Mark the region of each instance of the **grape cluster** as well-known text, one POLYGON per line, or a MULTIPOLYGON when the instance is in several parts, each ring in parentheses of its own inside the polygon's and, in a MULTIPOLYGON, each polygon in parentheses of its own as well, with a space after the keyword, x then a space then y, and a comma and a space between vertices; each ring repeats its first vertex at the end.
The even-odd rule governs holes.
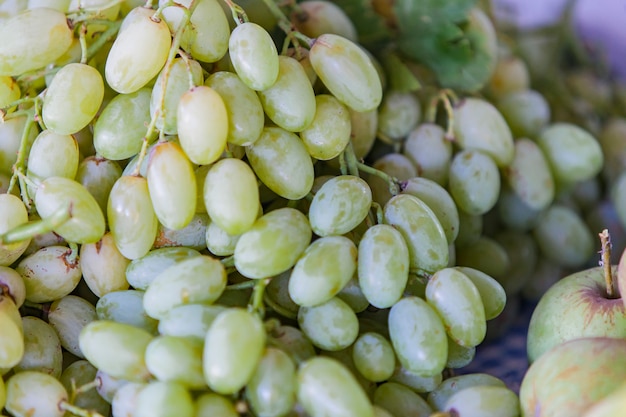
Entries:
MULTIPOLYGON (((0 338, 0 409, 12 416, 165 417, 240 416, 382 417, 479 415, 519 416, 518 396, 496 377, 484 374, 453 375, 473 360, 477 346, 506 328, 500 318, 509 300, 537 297, 564 272, 587 265, 596 251, 592 231, 610 221, 626 224, 625 121, 615 118, 600 132, 554 113, 557 104, 531 86, 530 58, 498 44, 497 33, 486 13, 476 6, 469 11, 469 40, 480 43, 480 57, 471 63, 471 80, 451 77, 451 63, 414 63, 398 52, 361 42, 362 16, 343 3, 314 0, 279 5, 272 0, 243 1, 32 0, 0 2, 8 16, 0 15, 0 338), (602 193, 601 176, 613 185, 609 205, 595 205, 602 193)), ((594 96, 581 77, 572 79, 592 105, 594 96)), ((392 10, 376 10, 386 20, 392 10)))

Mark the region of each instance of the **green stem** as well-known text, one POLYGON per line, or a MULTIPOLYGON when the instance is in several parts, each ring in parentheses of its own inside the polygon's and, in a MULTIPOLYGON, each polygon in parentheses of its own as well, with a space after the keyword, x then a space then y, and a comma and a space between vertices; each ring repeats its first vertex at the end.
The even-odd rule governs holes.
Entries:
POLYGON ((452 140, 454 137, 453 129, 454 123, 454 119, 453 102, 458 102, 458 97, 450 88, 441 90, 431 99, 425 115, 425 121, 429 123, 435 123, 439 104, 443 105, 446 112, 447 119, 446 136, 447 140, 452 140))
POLYGON ((369 166, 363 163, 357 163, 358 169, 368 174, 376 176, 382 179, 387 182, 389 186, 389 190, 392 196, 399 194, 400 190, 400 181, 397 179, 384 172, 369 166))
POLYGON ((231 256, 221 259, 221 262, 225 268, 231 267, 234 266, 234 256, 231 256))
POLYGON ((250 280, 246 281, 235 284, 233 284, 226 286, 225 290, 240 290, 252 288, 256 285, 256 280, 250 280))
MULTIPOLYGON (((22 104, 29 103, 39 99, 39 96, 32 97, 23 97, 11 103, 4 107, 0 108, 0 112, 5 116, 1 119, 7 121, 8 119, 6 116, 11 108, 18 106, 22 104)), ((17 114, 18 116, 26 113, 29 110, 20 110, 15 112, 11 113, 11 116, 17 114)))
POLYGON ((344 156, 346 160, 348 174, 359 177, 359 163, 353 148, 352 142, 348 140, 348 143, 344 151, 344 156))
POLYGON ((223 0, 226 5, 228 6, 231 11, 233 19, 237 25, 239 25, 250 21, 244 9, 240 6, 231 0, 223 0))
POLYGON ((286 33, 287 37, 291 39, 294 46, 296 46, 295 39, 300 41, 309 48, 315 43, 315 39, 310 38, 301 33, 297 31, 283 12, 277 4, 272 0, 262 0, 272 14, 277 20, 278 26, 286 33))
POLYGON ((258 279, 255 284, 253 288, 253 292, 250 300, 248 308, 252 313, 257 313, 262 319, 265 313, 265 310, 263 301, 265 289, 270 280, 268 277, 264 279, 258 279))
POLYGON ((105 20, 102 24, 109 26, 95 41, 91 43, 87 49, 87 62, 94 57, 97 52, 110 40, 116 36, 121 26, 122 21, 111 21, 105 20))
POLYGON ((371 206, 374 210, 376 215, 376 220, 377 224, 383 224, 384 222, 384 214, 382 206, 380 204, 376 202, 372 202, 371 206))
POLYGON ((26 116, 27 118, 20 140, 20 146, 18 150, 16 161, 12 167, 12 175, 7 192, 9 193, 12 191, 18 176, 24 171, 30 143, 29 140, 30 132, 35 121, 35 111, 29 110, 26 116))
POLYGON ((87 31, 87 26, 85 22, 83 22, 80 27, 79 32, 79 41, 81 49, 81 58, 80 63, 82 64, 86 64, 88 59, 88 49, 86 37, 87 31))
POLYGON ((271 309, 277 313, 285 317, 293 320, 297 320, 297 315, 298 314, 284 308, 272 300, 267 293, 265 293, 263 299, 266 305, 271 309))
POLYGON ((72 205, 71 203, 67 206, 58 210, 46 219, 26 223, 18 226, 0 235, 0 245, 9 244, 24 241, 38 235, 50 232, 63 224, 72 217, 72 205))

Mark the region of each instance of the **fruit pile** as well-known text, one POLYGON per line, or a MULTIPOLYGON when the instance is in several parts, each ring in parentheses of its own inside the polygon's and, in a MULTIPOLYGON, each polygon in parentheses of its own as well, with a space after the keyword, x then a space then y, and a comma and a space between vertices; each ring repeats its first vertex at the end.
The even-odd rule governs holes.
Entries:
POLYGON ((561 32, 520 35, 496 24, 488 7, 471 0, 422 1, 276 0, 0 0, 0 411, 14 417, 153 417, 308 416, 312 417, 459 416, 504 417, 573 413, 562 391, 564 381, 554 363, 572 361, 601 350, 575 377, 595 384, 577 410, 582 413, 615 390, 613 402, 621 400, 616 381, 626 376, 622 301, 611 279, 610 245, 618 256, 626 243, 626 127, 624 89, 560 43, 565 52, 533 47, 541 36, 561 39, 561 32), (501 380, 485 373, 455 374, 474 360, 477 345, 504 334, 507 322, 497 321, 511 300, 539 300, 550 286, 556 295, 545 295, 545 320, 533 317, 531 367, 520 397, 501 380), (561 334, 562 310, 572 306, 578 284, 604 302, 561 334), (580 273, 571 288, 551 287, 564 276, 597 264, 600 241, 594 234, 609 228, 614 241, 603 233, 603 266, 580 273), (617 339, 584 339, 580 348, 563 342, 580 336, 613 336, 617 339), (616 326, 588 326, 595 311, 616 326), (540 65, 556 56, 563 61, 547 70, 540 65), (539 380, 547 391, 536 400, 539 380))

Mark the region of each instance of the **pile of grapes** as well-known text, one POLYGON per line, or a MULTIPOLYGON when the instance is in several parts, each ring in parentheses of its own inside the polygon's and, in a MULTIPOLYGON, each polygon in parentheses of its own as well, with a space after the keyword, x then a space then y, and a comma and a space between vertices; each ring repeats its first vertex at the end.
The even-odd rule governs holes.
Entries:
POLYGON ((535 300, 563 274, 597 262, 598 232, 609 227, 618 256, 626 240, 626 128, 624 92, 565 53, 571 71, 540 66, 560 54, 536 45, 542 34, 519 38, 494 24, 487 7, 471 0, 370 2, 355 1, 195 0, 0 0, 0 413, 16 417, 149 417, 308 416, 312 417, 519 416, 519 397, 500 380, 488 374, 457 374, 473 360, 477 345, 507 329, 500 313, 519 297, 535 300))

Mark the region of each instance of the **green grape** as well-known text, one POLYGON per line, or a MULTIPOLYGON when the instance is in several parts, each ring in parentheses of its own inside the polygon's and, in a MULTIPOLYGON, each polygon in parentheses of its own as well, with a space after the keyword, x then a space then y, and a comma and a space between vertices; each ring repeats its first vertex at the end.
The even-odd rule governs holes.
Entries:
MULTIPOLYGON (((67 366, 60 377, 59 380, 68 392, 72 392, 73 386, 77 388, 96 380, 97 369, 86 360, 79 360, 67 366)), ((73 404, 81 408, 86 409, 94 410, 103 415, 108 415, 111 408, 110 403, 100 396, 96 390, 92 389, 90 390, 81 392, 76 395, 73 404)))
POLYGON ((63 12, 47 8, 39 8, 20 12, 3 22, 0 32, 0 38, 5 40, 0 47, 0 75, 17 76, 29 71, 41 68, 53 62, 63 54, 71 45, 73 33, 63 12))
POLYGON ((290 200, 298 200, 307 195, 310 191, 314 180, 313 163, 302 141, 296 134, 277 127, 265 127, 260 137, 251 145, 246 148, 246 155, 251 166, 258 177, 268 188, 280 196, 290 200))
POLYGON ((499 57, 496 64, 493 72, 486 86, 490 95, 497 99, 505 96, 510 93, 527 90, 530 85, 530 76, 528 68, 523 59, 513 55, 499 57))
POLYGON ((512 190, 506 186, 501 189, 498 202, 496 206, 499 219, 503 225, 510 229, 521 231, 529 231, 536 225, 542 211, 532 209, 512 190))
POLYGON ((445 187, 448 182, 450 162, 452 158, 452 142, 445 137, 445 131, 438 125, 431 123, 422 123, 410 132, 404 142, 402 153, 410 159, 416 165, 418 176, 432 180, 445 187))
MULTIPOLYGON (((371 167, 383 172, 392 177, 400 181, 405 181, 418 176, 416 167, 410 159, 402 154, 393 152, 386 154, 375 160, 371 167)), ((381 205, 386 204, 393 196, 391 193, 389 181, 378 176, 370 174, 367 178, 368 183, 371 189, 374 201, 381 205)))
POLYGON ((542 210, 546 208, 553 202, 555 194, 555 186, 550 167, 542 151, 537 144, 529 139, 522 138, 515 141, 515 155, 512 162, 503 172, 504 179, 511 188, 526 205, 534 210, 542 210))
POLYGON ((444 230, 448 243, 453 243, 458 235, 459 227, 459 213, 454 201, 446 189, 434 181, 426 178, 419 177, 415 177, 408 180, 402 184, 402 193, 413 195, 427 204, 436 215, 444 230))
MULTIPOLYGON (((23 202, 17 196, 10 194, 0 194, 0 210, 3 214, 0 218, 0 234, 4 233, 28 222, 28 212, 23 202)), ((30 238, 26 240, 9 244, 0 243, 0 266, 9 266, 19 259, 26 250, 30 242, 30 238)))
POLYGON ((233 235, 228 233, 213 221, 209 221, 209 224, 207 225, 205 237, 207 249, 215 256, 230 256, 234 254, 235 248, 240 236, 241 235, 233 235))
POLYGON ((317 239, 307 247, 296 263, 290 275, 288 286, 290 298, 298 305, 308 307, 319 305, 326 302, 335 296, 345 286, 357 270, 357 248, 351 240, 343 236, 328 236, 317 239))
POLYGON ((497 107, 507 122, 514 137, 520 138, 525 137, 535 138, 550 121, 551 115, 549 104, 542 94, 534 90, 523 90, 509 93, 502 97, 497 103, 497 107))
POLYGON ((408 280, 409 266, 409 251, 406 243, 401 233, 392 226, 384 224, 379 224, 369 228, 363 236, 358 246, 358 277, 359 285, 369 303, 378 308, 388 308, 395 304, 401 297, 405 289, 408 280))
POLYGON ((21 97, 21 93, 20 88, 18 84, 12 77, 4 75, 0 75, 0 108, 4 108, 8 106, 12 103, 17 100, 21 97))
POLYGON ((471 386, 459 391, 450 397, 446 403, 444 409, 449 412, 456 412, 460 415, 471 417, 518 417, 520 414, 519 401, 517 395, 512 391, 507 388, 498 386, 471 386))
POLYGON ((190 160, 196 164, 210 164, 218 160, 226 146, 228 131, 228 114, 223 100, 217 92, 209 87, 202 85, 189 90, 181 95, 177 107, 178 129, 178 135, 182 149, 190 160))
POLYGON ((248 164, 236 158, 227 158, 219 161, 212 166, 206 176, 204 187, 204 202, 212 223, 216 223, 222 230, 231 235, 238 235, 250 229, 257 219, 259 195, 256 176, 248 164))
MULTIPOLYGON (((3 140, 0 143, 0 172, 8 175, 12 175, 12 168, 17 159, 22 139, 22 135, 27 123, 32 123, 32 120, 26 116, 12 117, 0 124, 0 136, 3 140)), ((30 129, 28 137, 26 139, 29 146, 32 143, 38 134, 38 130, 34 127, 30 129)))
POLYGON ((389 379, 394 372, 395 366, 395 355, 391 343, 384 337, 378 333, 368 332, 360 335, 355 342, 352 350, 354 363, 359 372, 366 378, 374 382, 381 382, 389 379))
POLYGON ((275 346, 287 353, 293 360, 296 364, 300 365, 307 360, 316 356, 315 350, 310 340, 306 337, 302 331, 295 327, 287 325, 281 325, 271 330, 271 331, 268 335, 268 345, 275 346))
POLYGON ((514 294, 520 291, 526 284, 533 274, 537 264, 538 252, 538 247, 531 234, 509 230, 505 230, 496 234, 494 238, 504 249, 507 253, 509 260, 509 267, 506 274, 499 277, 501 283, 507 294, 514 294))
POLYGON ((350 137, 354 152, 357 159, 363 159, 368 155, 374 144, 377 135, 378 127, 378 113, 376 108, 365 112, 358 112, 352 109, 348 108, 351 128, 350 137))
POLYGON ((443 381, 443 375, 439 373, 432 376, 424 376, 410 371, 399 365, 389 379, 389 382, 395 382, 408 387, 415 392, 422 394, 433 391, 443 381))
POLYGON ((457 269, 451 268, 446 268, 438 271, 430 278, 426 287, 426 300, 437 312, 441 317, 447 332, 454 342, 464 347, 474 347, 483 341, 486 334, 486 323, 484 306, 479 291, 470 279, 463 273, 457 269))
POLYGON ((468 267, 459 266, 455 268, 461 272, 470 279, 475 286, 479 293, 483 304, 486 320, 490 320, 498 316, 503 310, 506 304, 506 292, 502 285, 492 277, 482 271, 468 267))
POLYGON ((22 318, 22 324, 24 339, 24 353, 21 360, 13 369, 13 372, 36 371, 51 375, 56 378, 61 377, 63 355, 59 338, 53 327, 44 321, 34 316, 26 316, 22 318))
MULTIPOLYGON (((161 224, 171 229, 181 229, 189 223, 195 214, 196 194, 196 187, 193 166, 179 145, 174 142, 160 142, 151 151, 147 171, 147 180, 149 193, 156 216, 161 224)), ((180 117, 178 123, 182 123, 180 117)))
POLYGON ((0 294, 0 332, 3 336, 0 339, 0 374, 5 373, 1 370, 7 369, 11 369, 21 361, 25 351, 25 341, 24 341, 22 320, 18 308, 10 297, 0 294))
POLYGON ((108 320, 131 325, 145 330, 150 333, 155 333, 157 326, 161 324, 146 314, 143 308, 143 303, 144 291, 136 290, 124 290, 110 292, 105 294, 99 298, 96 304, 96 312, 98 320, 108 320))
POLYGON ((172 40, 169 28, 164 20, 153 20, 154 11, 143 7, 136 7, 128 13, 124 19, 117 36, 106 59, 105 72, 106 81, 113 90, 125 94, 133 93, 143 87, 160 72, 167 59, 172 40))
POLYGON ((153 249, 156 249, 165 247, 182 246, 197 250, 202 250, 206 248, 206 230, 211 218, 205 213, 195 213, 189 223, 184 227, 180 229, 170 229, 161 224, 158 225, 156 238, 153 245, 153 249))
POLYGON ((264 117, 263 108, 259 99, 255 91, 248 87, 235 73, 224 71, 220 71, 212 74, 205 80, 205 85, 211 88, 221 96, 226 109, 228 125, 228 129, 227 142, 235 145, 246 146, 250 145, 258 139, 263 129, 264 123, 264 117))
MULTIPOLYGON (((619 175, 626 170, 626 118, 620 117, 613 117, 606 121, 598 135, 597 139, 602 149, 604 159, 602 171, 604 178, 609 182, 616 181, 619 175)), ((0 152, 0 162, 1 160, 1 150, 0 152)))
POLYGON ((68 393, 61 383, 55 377, 41 372, 33 371, 24 371, 12 375, 6 382, 6 401, 5 408, 13 417, 61 417, 65 415, 65 410, 60 406, 68 400, 68 393))
POLYGON ((300 132, 300 136, 304 143, 307 150, 312 157, 318 160, 329 160, 335 158, 345 149, 346 145, 350 142, 352 129, 350 111, 333 96, 326 94, 320 94, 315 97, 315 116, 309 126, 300 132))
POLYGON ((391 198, 384 207, 384 222, 398 229, 406 241, 409 252, 410 268, 423 270, 431 273, 445 267, 448 263, 449 253, 447 240, 442 226, 434 213, 426 204, 416 197, 406 194, 401 194, 391 198))
POLYGON ((353 310, 341 299, 335 297, 321 304, 310 307, 301 307, 298 313, 298 322, 302 331, 311 341, 316 347, 330 351, 335 351, 344 349, 351 345, 356 339, 358 335, 359 326, 357 317, 353 310))
POLYGON ((86 300, 74 295, 68 295, 54 301, 50 306, 48 314, 48 321, 57 333, 62 347, 74 355, 80 358, 84 358, 79 346, 79 334, 86 325, 98 319, 95 306, 86 300))
POLYGON ((464 266, 479 270, 494 278, 500 282, 505 279, 510 270, 511 261, 507 252, 501 244, 492 238, 485 236, 481 236, 472 244, 456 247, 456 264, 460 266, 464 266))
POLYGON ((449 399, 456 393, 473 386, 493 386, 505 388, 505 385, 503 381, 491 375, 484 373, 472 373, 468 374, 451 377, 445 380, 437 387, 428 394, 427 401, 435 410, 444 410, 449 399))
POLYGON ((238 25, 231 33, 229 40, 229 56, 236 73, 244 83, 250 88, 257 91, 262 91, 271 87, 276 81, 279 74, 279 62, 277 50, 273 40, 269 34, 264 28, 257 24, 252 22, 246 22, 238 25))
POLYGON ((24 282, 20 274, 15 271, 15 269, 5 266, 0 266, 0 285, 3 289, 3 294, 10 297, 18 308, 23 305, 26 295, 26 291, 24 282))
POLYGON ((129 94, 120 94, 114 97, 103 109, 93 126, 93 145, 99 156, 112 160, 123 160, 139 153, 143 143, 143 138, 150 120, 150 111, 151 89, 143 88, 129 94))
POLYGON ((448 355, 446 364, 446 368, 453 369, 457 369, 462 368, 470 364, 475 357, 476 347, 465 347, 458 344, 448 336, 448 355))
MULTIPOLYGON (((125 385, 135 385, 135 384, 128 381, 122 379, 114 378, 104 372, 100 370, 97 370, 95 378, 97 382, 96 391, 107 403, 111 404, 116 393, 119 389, 125 385)), ((141 384, 136 384, 136 385, 143 385, 141 384)))
POLYGON ((497 202, 500 191, 500 174, 495 162, 489 155, 477 150, 468 149, 458 152, 453 158, 450 166, 449 179, 449 191, 459 209, 469 214, 480 215, 487 213, 497 202))
POLYGON ((80 244, 97 242, 105 233, 105 222, 103 213, 94 197, 79 183, 71 179, 60 177, 50 177, 40 183, 35 194, 35 206, 42 219, 46 219, 64 209, 71 208, 71 218, 53 230, 67 241, 80 244))
POLYGON ((388 411, 381 407, 376 405, 373 406, 374 413, 374 417, 393 417, 391 413, 388 412, 388 411))
POLYGON ((230 308, 217 316, 206 335, 203 358, 204 375, 207 383, 212 390, 221 394, 231 394, 237 392, 249 382, 262 357, 266 336, 263 324, 259 317, 241 308, 230 308))
POLYGON ((510 164, 514 155, 514 146, 512 134, 504 118, 492 104, 482 99, 476 98, 464 98, 454 108, 454 121, 453 126, 456 143, 463 149, 480 151, 490 156, 498 167, 503 168, 510 164))
POLYGON ((87 126, 92 120, 98 111, 102 103, 104 95, 104 83, 101 75, 95 68, 85 64, 75 63, 70 63, 61 68, 56 74, 46 91, 43 102, 42 113, 43 121, 48 129, 60 135, 66 135, 75 133, 87 126))
POLYGON ((0 407, 4 408, 4 407, 6 400, 6 391, 5 384, 3 380, 4 379, 0 377, 0 407))
POLYGON ((381 133, 388 138, 395 141, 399 141, 403 139, 415 129, 421 118, 421 106, 419 101, 415 95, 410 92, 391 91, 384 95, 378 111, 379 112, 378 119, 379 123, 378 128, 381 133))
POLYGON ((551 205, 539 219, 537 224, 533 231, 533 235, 541 253, 545 257, 562 266, 574 268, 582 266, 593 255, 595 246, 593 237, 591 232, 580 216, 572 209, 559 205, 551 205))
POLYGON ((330 33, 319 35, 310 49, 309 57, 315 72, 333 96, 348 107, 359 112, 364 112, 372 110, 378 107, 382 100, 382 87, 380 78, 369 56, 355 43, 344 37, 330 33))
POLYGON ((360 313, 366 310, 370 306, 369 302, 363 293, 359 285, 358 280, 354 275, 336 296, 342 300, 349 305, 352 310, 356 313, 360 313))
POLYGON ((130 382, 120 387, 115 393, 111 401, 111 411, 113 416, 130 416, 135 415, 138 401, 138 397, 140 393, 147 385, 146 383, 138 383, 130 382))
POLYGON ((132 416, 141 417, 194 417, 194 401, 188 389, 182 385, 174 382, 154 381, 146 385, 137 395, 136 407, 132 416))
POLYGON ((291 20, 297 30, 310 38, 315 38, 326 33, 330 33, 342 36, 354 42, 359 38, 355 27, 350 18, 342 8, 335 4, 329 1, 311 0, 300 2, 299 6, 300 11, 292 13, 291 20))
POLYGON ((142 382, 151 377, 145 363, 145 348, 154 337, 145 330, 128 324, 104 320, 95 320, 86 325, 82 330, 79 337, 79 347, 86 359, 99 369, 114 377, 134 382, 142 382))
POLYGON ((316 109, 316 101, 313 89, 302 66, 296 59, 281 55, 279 59, 279 72, 276 80, 271 87, 257 92, 265 113, 276 125, 288 131, 299 132, 309 127, 315 117, 316 109))
POLYGON ((150 106, 150 118, 156 117, 156 128, 169 135, 174 135, 178 133, 177 124, 177 110, 181 96, 191 88, 198 85, 202 85, 203 81, 203 77, 202 68, 197 61, 187 59, 177 58, 172 61, 172 64, 167 73, 167 85, 163 94, 166 70, 161 71, 156 79, 151 93, 150 106))
POLYGON ((239 417, 240 415, 231 401, 225 397, 221 395, 213 393, 204 393, 197 398, 195 404, 196 412, 195 417, 213 417, 217 416, 222 417, 239 417))
POLYGON ((70 248, 63 246, 50 246, 45 247, 30 255, 21 259, 15 269, 23 278, 26 290, 26 299, 31 302, 38 303, 51 302, 67 295, 75 289, 81 278, 81 269, 76 254, 70 248))
POLYGON ((298 401, 309 416, 314 417, 335 416, 333 417, 374 417, 373 407, 363 389, 349 370, 338 361, 330 358, 316 357, 308 360, 301 364, 297 373, 298 401))
POLYGON ((161 335, 185 338, 194 338, 203 341, 208 330, 215 319, 219 314, 226 310, 226 306, 218 305, 192 304, 186 304, 171 308, 158 322, 158 330, 161 335))
POLYGON ((195 8, 190 19, 190 24, 193 28, 193 32, 188 28, 190 32, 190 45, 186 48, 190 53, 193 58, 203 62, 214 62, 218 61, 227 53, 230 30, 229 23, 226 15, 221 9, 219 1, 213 0, 203 0, 196 3, 195 8))
POLYGON ((85 158, 79 163, 75 178, 76 181, 82 184, 97 201, 103 213, 107 213, 107 204, 110 192, 115 183, 121 176, 122 170, 117 162, 93 155, 85 158))
POLYGON ((536 140, 549 163, 556 182, 571 183, 591 178, 600 172, 604 159, 601 148, 597 140, 589 133, 580 127, 567 123, 553 123, 542 130, 536 140))
POLYGON ((151 248, 157 235, 158 221, 151 202, 147 180, 143 177, 126 175, 120 177, 113 186, 110 192, 107 204, 107 215, 109 227, 116 246, 122 256, 132 260, 141 258, 147 254, 151 248))
POLYGON ((296 318, 299 307, 291 298, 289 294, 289 282, 292 271, 292 268, 271 278, 264 292, 264 299, 267 305, 274 310, 281 310, 276 312, 286 317, 294 319, 296 318))
POLYGON ((194 172, 196 180, 196 214, 202 213, 202 214, 206 213, 206 209, 203 196, 204 184, 206 177, 206 175, 211 167, 211 165, 201 165, 194 169, 194 172))
POLYGON ((151 374, 155 376, 159 381, 168 382, 176 382, 190 389, 201 389, 206 387, 203 372, 202 362, 203 348, 203 341, 190 337, 158 336, 151 341, 146 348, 145 359, 146 365, 151 374))
POLYGON ((441 373, 446 363, 447 355, 447 338, 443 323, 437 312, 423 299, 414 296, 410 296, 402 299, 392 306, 388 317, 389 335, 400 364, 409 371, 425 376, 431 376, 441 373))
MULTIPOLYGON (((79 163, 79 149, 78 144, 75 138, 69 135, 63 134, 58 134, 50 130, 43 130, 36 138, 31 147, 28 157, 28 162, 27 175, 35 184, 39 184, 44 179, 57 176, 72 179, 76 176, 79 163)), ((34 195, 36 190, 29 186, 29 194, 34 195)))
POLYGON ((430 416, 433 410, 425 400, 409 388, 398 383, 392 382, 386 382, 378 387, 375 392, 373 400, 375 404, 390 412, 393 416, 414 416, 418 417, 425 416, 430 416))
POLYGON ((297 392, 296 385, 296 369, 295 364, 288 354, 277 348, 269 347, 264 350, 263 355, 245 390, 246 397, 253 412, 260 417, 284 416, 295 406, 297 392))
POLYGON ((248 278, 264 278, 274 276, 283 272, 294 266, 296 262, 311 242, 312 233, 306 216, 296 209, 288 208, 282 208, 270 212, 260 217, 248 231, 241 235, 235 248, 234 257, 235 266, 240 273, 248 278))
POLYGON ((159 274, 170 266, 192 257, 201 255, 197 250, 184 247, 172 247, 170 248, 162 248, 149 251, 146 255, 135 259, 129 264, 126 270, 126 278, 130 285, 135 289, 142 290, 146 290, 150 284, 159 274))
POLYGON ((314 233, 319 236, 341 235, 349 232, 357 227, 367 217, 372 201, 372 193, 367 183, 359 177, 348 175, 340 175, 325 182, 315 194, 311 203, 308 214, 311 227, 314 233))
POLYGON ((79 259, 84 281, 90 289, 98 298, 110 292, 124 290, 128 289, 129 285, 126 279, 125 272, 130 260, 124 257, 119 251, 110 232, 107 232, 98 243, 87 244, 81 245, 79 259))
POLYGON ((159 320, 168 310, 179 305, 199 303, 212 304, 222 293, 226 285, 226 274, 223 264, 218 260, 209 256, 201 255, 180 261, 164 270, 149 284, 143 299, 144 309, 148 315, 159 320))

